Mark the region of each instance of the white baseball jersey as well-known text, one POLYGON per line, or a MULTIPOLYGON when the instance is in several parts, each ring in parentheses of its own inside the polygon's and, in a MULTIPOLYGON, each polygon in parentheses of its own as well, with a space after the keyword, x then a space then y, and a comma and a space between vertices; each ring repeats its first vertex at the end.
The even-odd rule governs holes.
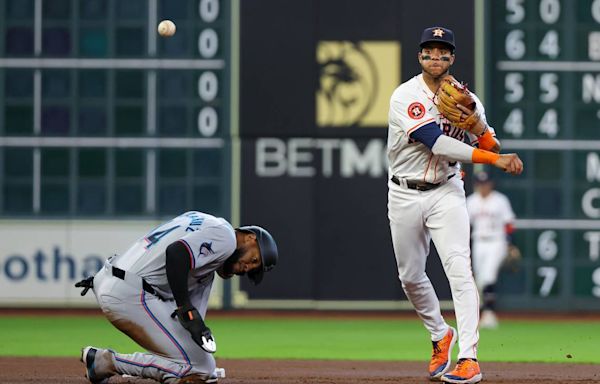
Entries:
POLYGON ((467 208, 472 226, 472 236, 473 240, 506 240, 505 225, 514 222, 515 216, 508 198, 503 194, 497 191, 493 191, 485 198, 476 192, 467 197, 467 208))
POLYGON ((467 198, 467 208, 472 226, 472 237, 473 241, 472 250, 473 268, 477 285, 482 289, 496 283, 502 263, 508 253, 508 245, 505 226, 514 221, 515 215, 507 197, 500 192, 494 191, 484 198, 477 191, 467 198))
MULTIPOLYGON (((470 143, 477 143, 476 137, 462 129, 451 126, 450 122, 440 114, 434 102, 435 95, 424 82, 422 73, 397 87, 391 96, 389 113, 388 148, 389 174, 410 180, 415 180, 432 183, 438 183, 445 180, 450 175, 457 173, 460 167, 459 163, 435 154, 423 144, 410 139, 410 134, 421 127, 433 122, 439 125, 444 134, 460 141, 466 141, 470 143)), ((483 105, 475 95, 476 107, 485 122, 485 114, 483 105)))
POLYGON ((236 250, 236 242, 235 231, 227 221, 202 212, 191 211, 185 213, 158 227, 137 241, 122 255, 118 256, 111 260, 111 264, 124 270, 142 277, 164 297, 168 299, 173 297, 168 282, 166 272, 166 248, 175 241, 180 240, 185 244, 191 257, 191 265, 192 269, 188 281, 189 290, 193 290, 203 278, 212 274, 236 250))

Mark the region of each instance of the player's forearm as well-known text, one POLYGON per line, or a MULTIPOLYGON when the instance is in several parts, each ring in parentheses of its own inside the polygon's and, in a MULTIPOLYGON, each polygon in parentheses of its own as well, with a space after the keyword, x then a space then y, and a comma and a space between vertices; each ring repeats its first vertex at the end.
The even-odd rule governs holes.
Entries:
POLYGON ((473 163, 494 164, 499 157, 498 154, 485 150, 474 148, 460 141, 444 135, 440 135, 434 144, 431 149, 434 154, 446 157, 451 160, 469 163, 473 163))
POLYGON ((168 246, 166 252, 166 269, 167 279, 175 300, 178 307, 182 307, 187 308, 191 307, 191 303, 188 291, 188 275, 191 268, 191 256, 185 244, 180 241, 176 241, 168 246))
POLYGON ((500 151, 500 142, 494 137, 489 129, 486 129, 483 134, 477 137, 478 143, 480 149, 487 150, 492 152, 499 153, 500 151))
POLYGON ((501 156, 497 153, 492 152, 476 148, 473 149, 471 163, 487 164, 494 165, 501 156))

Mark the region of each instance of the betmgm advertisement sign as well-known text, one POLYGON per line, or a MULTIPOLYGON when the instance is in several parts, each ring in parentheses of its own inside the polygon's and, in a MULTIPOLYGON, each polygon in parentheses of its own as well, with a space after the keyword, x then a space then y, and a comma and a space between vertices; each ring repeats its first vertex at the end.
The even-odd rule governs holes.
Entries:
MULTIPOLYGON (((344 136, 344 128, 386 128, 390 96, 400 81, 400 43, 395 41, 320 41, 317 45, 316 53, 318 85, 315 94, 315 128, 338 128, 334 136, 344 136)), ((350 177, 361 175, 378 178, 387 172, 387 163, 385 149, 385 139, 376 137, 360 142, 351 138, 285 138, 270 137, 256 139, 256 174, 261 177, 277 177, 285 175, 293 177, 312 177, 316 175, 350 177)), ((365 136, 371 137, 378 133, 365 131, 365 136)))
MULTIPOLYGON (((389 303, 406 302, 397 274, 387 215, 387 166, 386 145, 390 97, 397 86, 420 72, 417 56, 421 31, 430 25, 431 4, 426 2, 331 0, 323 2, 261 0, 241 3, 240 56, 240 125, 241 157, 240 218, 243 223, 257 222, 272 231, 282 255, 276 271, 257 288, 242 280, 240 284, 249 297, 248 307, 277 307, 274 301, 295 308, 319 308, 343 301, 389 303)), ((473 43, 474 25, 464 20, 454 2, 438 2, 435 11, 450 22, 462 20, 448 25, 460 40, 456 69, 458 77, 472 84, 473 43)), ((444 300, 451 296, 441 265, 436 265, 429 275, 440 298, 444 300)), ((465 9, 473 9, 472 1, 458 0, 465 9)))
MULTIPOLYGON (((395 39, 323 39, 302 41, 303 45, 285 45, 279 49, 290 49, 292 68, 283 63, 269 68, 269 82, 257 81, 265 76, 264 61, 276 60, 287 53, 279 51, 272 59, 265 58, 261 47, 248 43, 253 55, 242 61, 242 107, 240 132, 242 137, 242 222, 256 221, 273 231, 282 255, 286 256, 274 274, 256 289, 242 280, 242 289, 248 293, 248 307, 279 307, 271 300, 285 300, 286 305, 301 308, 315 308, 312 304, 341 300, 395 300, 401 290, 396 278, 385 209, 385 197, 387 168, 386 139, 390 96, 401 81, 401 42, 395 39), (368 272, 384 278, 385 283, 371 284, 364 267, 364 248, 347 244, 351 249, 343 250, 338 241, 348 229, 339 223, 367 223, 367 215, 373 216, 362 229, 361 238, 374 254, 383 258, 384 262, 373 260, 368 272), (314 273, 317 265, 324 271, 335 270, 332 274, 314 273), (359 291, 354 281, 366 281, 359 291), (270 202, 266 205, 258 203, 266 197, 270 202), (255 112, 266 109, 271 113, 259 114, 255 112), (303 234, 299 237, 293 228, 297 228, 303 234), (312 63, 303 63, 310 56, 312 63)), ((247 34, 242 30, 242 47, 247 34)))
POLYGON ((316 57, 318 68, 318 88, 316 94, 316 126, 321 127, 386 127, 389 105, 389 99, 393 91, 400 84, 400 43, 395 41, 319 41, 317 47, 316 57))

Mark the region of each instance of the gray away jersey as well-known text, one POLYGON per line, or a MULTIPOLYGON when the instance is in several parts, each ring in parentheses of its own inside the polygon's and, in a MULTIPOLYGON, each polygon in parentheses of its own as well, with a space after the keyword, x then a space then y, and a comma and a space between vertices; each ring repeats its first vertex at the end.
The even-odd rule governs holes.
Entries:
POLYGON ((206 279, 212 279, 214 273, 236 249, 235 229, 224 219, 200 212, 189 211, 161 225, 137 241, 123 254, 114 258, 111 262, 114 266, 142 277, 164 297, 168 299, 173 297, 166 275, 166 248, 172 243, 179 240, 185 245, 189 252, 192 270, 189 276, 188 283, 189 291, 193 290, 206 279))

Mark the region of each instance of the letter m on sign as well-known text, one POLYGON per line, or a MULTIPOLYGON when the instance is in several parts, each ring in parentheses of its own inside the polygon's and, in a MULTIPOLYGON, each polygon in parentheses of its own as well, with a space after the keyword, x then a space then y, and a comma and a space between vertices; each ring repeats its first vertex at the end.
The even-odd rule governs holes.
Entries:
POLYGON ((593 152, 587 153, 586 170, 586 178, 588 182, 600 181, 600 158, 597 153, 593 152))

